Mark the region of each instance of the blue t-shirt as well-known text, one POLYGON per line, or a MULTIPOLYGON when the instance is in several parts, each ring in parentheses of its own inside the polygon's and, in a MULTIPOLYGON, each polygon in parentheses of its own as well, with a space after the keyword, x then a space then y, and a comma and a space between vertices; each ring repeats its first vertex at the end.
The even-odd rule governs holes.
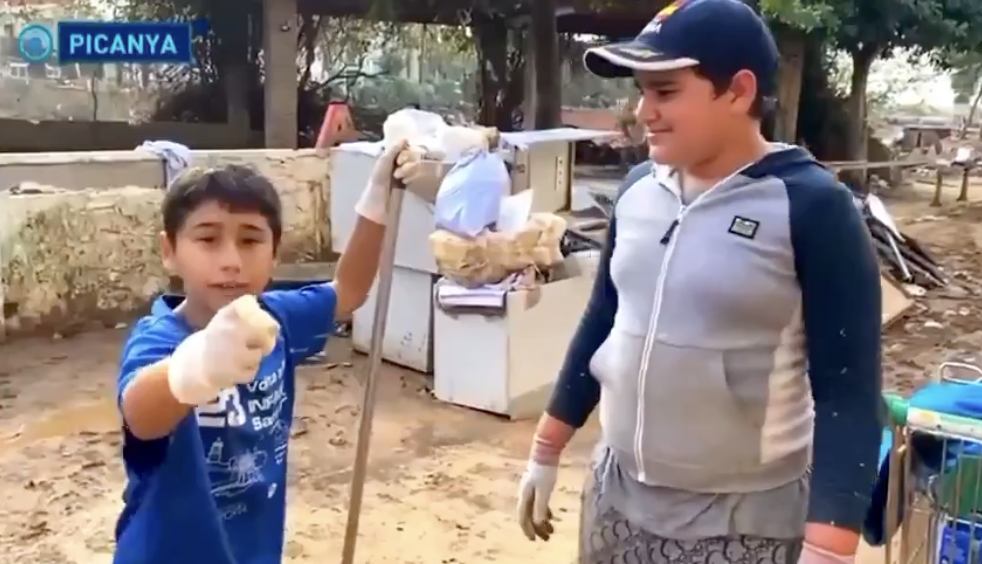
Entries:
MULTIPOLYGON (((295 290, 266 292, 259 301, 282 325, 276 349, 263 360, 254 382, 225 390, 216 402, 196 408, 166 439, 141 441, 124 430, 123 456, 129 482, 124 494, 125 505, 116 528, 115 564, 280 564, 284 537, 287 454, 293 412, 295 387, 294 367, 308 350, 321 350, 333 328, 336 297, 332 286, 324 284, 295 290)), ((164 297, 155 301, 151 314, 137 322, 124 348, 118 379, 118 397, 140 369, 168 357, 193 330, 173 310, 181 298, 164 297)))

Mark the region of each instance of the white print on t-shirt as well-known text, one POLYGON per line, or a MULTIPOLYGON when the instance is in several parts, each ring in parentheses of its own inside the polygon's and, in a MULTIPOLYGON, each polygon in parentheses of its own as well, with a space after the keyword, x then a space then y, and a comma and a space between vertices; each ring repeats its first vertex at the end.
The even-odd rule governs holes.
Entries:
POLYGON ((205 459, 212 492, 226 521, 247 513, 249 508, 237 499, 253 486, 264 487, 266 499, 270 499, 280 493, 276 482, 268 483, 280 471, 271 471, 271 464, 280 465, 285 462, 289 437, 289 421, 283 421, 284 410, 289 400, 284 375, 286 362, 269 359, 253 382, 223 390, 215 401, 196 408, 196 418, 205 440, 205 459))
POLYGON ((262 468, 266 465, 268 456, 266 452, 260 449, 255 449, 230 455, 224 454, 224 441, 219 437, 212 443, 206 459, 212 494, 216 497, 234 498, 247 490, 250 486, 263 482, 262 468))
POLYGON ((242 502, 233 503, 223 506, 221 510, 221 515, 223 520, 230 520, 241 515, 244 515, 248 513, 248 507, 246 503, 242 502))
POLYGON ((283 405, 288 400, 284 385, 283 375, 286 364, 281 362, 277 369, 268 374, 258 376, 251 384, 228 388, 222 391, 215 401, 195 408, 199 427, 215 428, 240 427, 249 423, 254 431, 260 431, 277 426, 283 405))

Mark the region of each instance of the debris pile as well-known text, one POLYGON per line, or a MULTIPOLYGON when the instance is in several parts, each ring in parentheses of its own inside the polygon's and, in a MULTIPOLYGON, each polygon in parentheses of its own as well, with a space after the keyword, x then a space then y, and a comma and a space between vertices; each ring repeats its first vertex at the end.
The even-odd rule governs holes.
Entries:
POLYGON ((913 285, 926 289, 935 289, 947 286, 947 280, 938 263, 924 247, 914 238, 901 232, 882 202, 877 196, 871 194, 861 198, 857 197, 857 205, 862 211, 873 238, 876 249, 881 262, 893 279, 907 286, 913 285))
MULTIPOLYGON (((856 195, 856 205, 862 212, 873 238, 877 253, 886 274, 904 287, 909 293, 920 295, 926 290, 941 288, 948 284, 948 279, 937 261, 919 241, 901 231, 881 200, 873 194, 863 196, 856 195), (915 290, 915 285, 923 290, 915 290)), ((613 206, 611 195, 598 191, 590 191, 595 205, 573 212, 568 232, 563 242, 564 251, 588 247, 597 248, 613 206)))

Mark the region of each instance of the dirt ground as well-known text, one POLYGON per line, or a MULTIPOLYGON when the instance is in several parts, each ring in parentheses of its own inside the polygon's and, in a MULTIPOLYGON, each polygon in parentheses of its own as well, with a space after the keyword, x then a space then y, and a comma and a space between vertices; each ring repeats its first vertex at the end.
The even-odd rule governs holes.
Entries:
MULTIPOLYGON (((570 563, 575 553, 577 494, 596 429, 582 431, 568 452, 554 504, 561 518, 556 537, 548 543, 527 543, 512 520, 514 493, 533 429, 532 422, 512 423, 484 414, 439 404, 429 397, 426 377, 390 366, 384 372, 372 446, 371 479, 367 487, 357 560, 374 564, 570 563)), ((113 525, 120 509, 123 478, 119 455, 120 437, 114 399, 115 366, 126 329, 83 334, 69 339, 22 340, 0 347, 0 554, 1 564, 99 564, 111 562, 113 525)), ((329 352, 331 364, 300 369, 296 421, 291 452, 292 476, 285 561, 329 563, 340 556, 361 388, 357 379, 365 359, 352 354, 347 340, 336 339, 329 352)), ((888 386, 908 390, 923 380, 941 359, 952 352, 982 352, 982 348, 982 204, 928 208, 929 197, 920 192, 891 202, 891 210, 909 234, 916 236, 933 250, 952 278, 952 286, 920 299, 917 308, 887 331, 885 372, 888 386)), ((863 559, 864 563, 882 562, 876 552, 863 559)))

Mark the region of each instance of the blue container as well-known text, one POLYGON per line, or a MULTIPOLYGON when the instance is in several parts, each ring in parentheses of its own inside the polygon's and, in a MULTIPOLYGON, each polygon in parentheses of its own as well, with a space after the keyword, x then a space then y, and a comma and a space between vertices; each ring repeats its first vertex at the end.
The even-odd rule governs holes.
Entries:
POLYGON ((982 524, 976 523, 973 530, 973 524, 965 521, 949 521, 940 526, 939 544, 937 548, 939 564, 980 564, 979 556, 982 543, 982 524))

